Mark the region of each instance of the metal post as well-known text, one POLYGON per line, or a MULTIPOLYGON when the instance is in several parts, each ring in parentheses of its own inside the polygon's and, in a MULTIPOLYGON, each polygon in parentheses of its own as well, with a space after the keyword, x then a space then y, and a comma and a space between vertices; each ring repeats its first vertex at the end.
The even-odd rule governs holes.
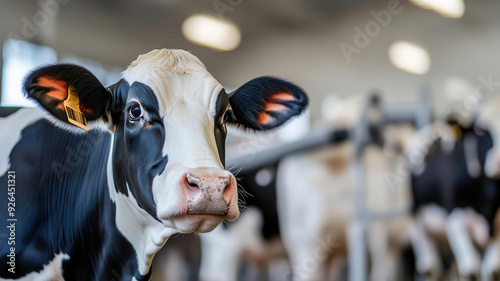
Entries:
POLYGON ((367 113, 370 107, 366 105, 359 122, 355 127, 353 131, 353 139, 355 143, 354 177, 354 204, 355 206, 353 219, 348 229, 349 245, 348 249, 349 273, 349 281, 366 281, 367 270, 366 245, 366 228, 367 220, 365 192, 364 174, 362 160, 363 151, 368 137, 367 113))
MULTIPOLYGON (((354 165, 354 205, 355 203, 354 215, 348 230, 349 245, 348 249, 349 273, 349 281, 367 281, 367 247, 366 237, 367 227, 372 215, 366 206, 366 197, 363 166, 362 159, 364 149, 367 144, 372 141, 368 131, 368 114, 371 110, 376 109, 381 110, 384 122, 395 123, 414 121, 417 128, 421 128, 430 123, 431 115, 428 90, 425 88, 421 88, 420 95, 418 102, 401 103, 396 106, 373 104, 367 104, 358 123, 352 132, 352 138, 356 146, 354 165)), ((409 210, 399 210, 395 212, 389 213, 372 214, 378 218, 391 218, 402 215, 407 214, 409 210)))
POLYGON ((419 98, 417 105, 416 114, 415 113, 416 125, 417 129, 420 129, 429 124, 430 124, 431 120, 431 116, 432 114, 430 104, 430 97, 428 88, 424 86, 423 85, 420 89, 419 98))

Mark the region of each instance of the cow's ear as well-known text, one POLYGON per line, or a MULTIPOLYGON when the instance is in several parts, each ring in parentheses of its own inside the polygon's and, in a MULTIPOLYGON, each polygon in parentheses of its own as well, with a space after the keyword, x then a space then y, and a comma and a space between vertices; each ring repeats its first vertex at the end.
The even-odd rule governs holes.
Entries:
POLYGON ((62 122, 55 122, 65 128, 75 128, 79 127, 86 130, 97 124, 102 124, 102 120, 107 118, 108 110, 112 100, 112 95, 91 72, 84 68, 79 66, 67 64, 56 64, 37 69, 27 76, 24 85, 24 91, 27 98, 34 100, 49 113, 62 122))
POLYGON ((229 99, 233 114, 228 120, 229 124, 257 130, 267 130, 277 128, 285 123, 293 117, 301 114, 306 108, 308 104, 308 97, 302 89, 292 83, 274 77, 264 76, 249 81, 229 95, 229 99))

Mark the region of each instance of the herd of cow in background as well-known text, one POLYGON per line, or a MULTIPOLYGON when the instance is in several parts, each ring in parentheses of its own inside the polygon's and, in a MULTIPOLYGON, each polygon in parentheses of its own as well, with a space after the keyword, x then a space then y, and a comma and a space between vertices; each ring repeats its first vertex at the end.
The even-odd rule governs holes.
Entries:
MULTIPOLYGON (((366 240, 369 263, 369 279, 373 281, 392 280, 482 280, 487 281, 500 280, 500 183, 497 179, 500 171, 500 99, 494 98, 485 102, 471 115, 450 113, 419 130, 412 124, 384 124, 382 119, 373 131, 372 142, 364 151, 362 162, 365 168, 364 179, 366 190, 367 209, 375 213, 408 210, 401 215, 381 220, 372 220, 368 225, 366 240)), ((177 271, 176 279, 209 281, 256 280, 347 280, 348 227, 353 217, 355 199, 353 166, 355 149, 353 141, 347 134, 344 141, 308 151, 286 156, 278 162, 237 174, 239 185, 247 194, 240 219, 220 226, 211 233, 200 235, 200 244, 195 236, 174 238, 164 251, 168 260, 158 274, 169 280, 172 273, 177 271), (179 263, 189 266, 186 272, 179 271, 179 263)), ((347 112, 335 112, 328 121, 340 132, 351 129, 357 121, 352 118, 353 106, 361 107, 368 99, 356 97, 341 100, 336 108, 347 112)))

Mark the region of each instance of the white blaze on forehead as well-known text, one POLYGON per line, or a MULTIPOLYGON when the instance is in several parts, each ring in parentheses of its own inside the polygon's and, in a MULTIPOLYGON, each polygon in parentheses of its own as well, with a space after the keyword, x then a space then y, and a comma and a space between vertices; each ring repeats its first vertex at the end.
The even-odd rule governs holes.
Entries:
POLYGON ((214 131, 214 117, 209 115, 205 112, 200 110, 200 106, 191 104, 182 104, 171 113, 165 123, 166 140, 163 149, 163 155, 168 155, 170 164, 177 162, 188 168, 205 167, 215 167, 223 169, 219 159, 219 153, 217 149, 214 131))
POLYGON ((153 90, 159 103, 160 113, 163 118, 166 131, 166 140, 163 150, 163 155, 168 155, 170 163, 180 161, 188 167, 202 166, 223 168, 220 162, 214 135, 214 121, 216 101, 220 92, 223 88, 221 84, 216 81, 198 58, 186 51, 162 49, 163 50, 154 50, 144 55, 139 56, 128 68, 124 73, 125 79, 131 84, 136 81, 146 84, 153 90))
POLYGON ((162 150, 163 156, 168 155, 168 162, 164 172, 153 179, 153 184, 152 189, 158 213, 162 214, 174 211, 181 213, 186 211, 183 201, 184 195, 182 188, 179 187, 179 182, 182 178, 182 174, 186 172, 190 169, 200 167, 225 169, 220 160, 214 133, 214 117, 203 110, 199 104, 193 104, 181 103, 164 121, 166 140, 162 150))
POLYGON ((196 57, 188 52, 181 50, 174 50, 163 49, 159 50, 154 50, 146 54, 139 56, 127 69, 123 74, 124 77, 130 85, 134 82, 140 82, 149 86, 154 92, 158 100, 161 115, 168 115, 171 109, 175 108, 177 104, 188 103, 199 103, 204 108, 208 110, 213 103, 214 98, 220 91, 222 87, 206 69, 202 62, 196 57))

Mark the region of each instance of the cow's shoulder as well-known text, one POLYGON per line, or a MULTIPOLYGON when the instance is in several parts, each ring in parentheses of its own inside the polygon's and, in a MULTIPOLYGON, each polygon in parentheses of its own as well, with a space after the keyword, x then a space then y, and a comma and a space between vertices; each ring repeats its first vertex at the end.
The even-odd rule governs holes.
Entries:
MULTIPOLYGON (((16 219, 23 222, 16 225, 16 263, 24 267, 19 268, 15 278, 34 275, 55 274, 73 260, 79 260, 92 266, 92 260, 99 260, 106 243, 116 238, 116 231, 108 231, 108 225, 114 225, 113 203, 109 197, 107 185, 106 166, 110 143, 110 133, 91 131, 85 134, 76 134, 67 132, 55 126, 45 118, 44 113, 35 109, 21 109, 4 118, 0 118, 0 122, 6 121, 5 125, 10 126, 12 130, 5 130, 12 135, 0 139, 4 144, 8 142, 10 147, 2 152, 4 156, 0 182, 7 182, 8 171, 15 174, 16 219), (84 250, 93 244, 97 249, 91 252, 84 250), (102 233, 107 233, 108 237, 103 237, 102 233), (110 238, 112 232, 115 236, 110 238)), ((4 221, 8 218, 7 208, 1 208, 0 217, 4 221)), ((7 253, 2 248, 0 260, 5 265, 7 253)), ((0 197, 0 205, 7 206, 7 197, 0 197)), ((126 242, 122 241, 122 246, 132 249, 126 242)), ((93 272, 94 268, 87 268, 88 272, 93 272)), ((2 272, 0 277, 9 278, 2 272)), ((0 130, 6 129, 0 125, 0 130)))

